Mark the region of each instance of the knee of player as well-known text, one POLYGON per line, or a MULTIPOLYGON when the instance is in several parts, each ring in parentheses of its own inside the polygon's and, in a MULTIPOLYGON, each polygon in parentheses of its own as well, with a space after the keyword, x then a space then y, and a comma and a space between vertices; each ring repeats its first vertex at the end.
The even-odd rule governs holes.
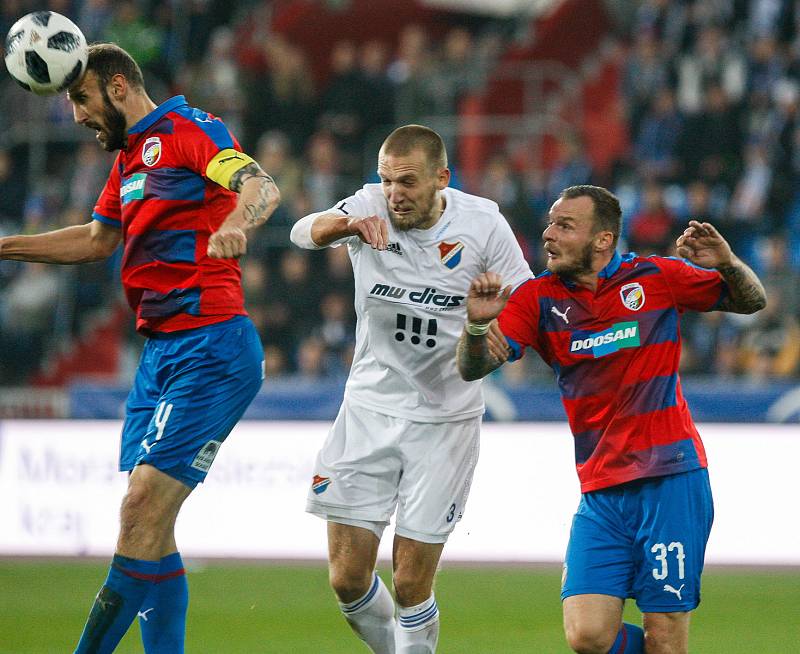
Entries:
POLYGON ((353 602, 361 597, 369 591, 373 579, 371 570, 363 570, 350 567, 331 566, 329 570, 329 582, 331 587, 339 600, 345 603, 353 602))
POLYGON ((163 524, 168 522, 173 512, 172 507, 167 506, 157 494, 149 485, 139 483, 130 485, 122 502, 120 516, 122 531, 131 530, 135 528, 147 530, 156 529, 163 524))
POLYGON ((658 648, 669 647, 668 651, 685 651, 685 646, 688 642, 690 612, 671 612, 669 613, 644 613, 644 620, 645 642, 651 648, 658 648))
POLYGON ((616 633, 610 632, 601 626, 588 623, 573 623, 565 625, 565 633, 568 644, 571 649, 578 654, 606 654, 612 646, 616 637, 616 633))
POLYGON ((413 570, 407 570, 399 569, 394 572, 393 579, 394 590, 397 601, 400 606, 407 607, 415 606, 423 602, 429 598, 432 592, 433 580, 425 578, 417 572, 413 570))

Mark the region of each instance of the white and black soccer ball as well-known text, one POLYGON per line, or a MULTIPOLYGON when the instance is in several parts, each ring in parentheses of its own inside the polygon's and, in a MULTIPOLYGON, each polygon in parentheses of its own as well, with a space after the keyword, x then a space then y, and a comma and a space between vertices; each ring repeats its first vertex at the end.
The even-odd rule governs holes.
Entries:
POLYGON ((56 94, 65 90, 85 73, 88 54, 86 39, 81 31, 71 20, 60 14, 49 11, 37 11, 24 16, 11 27, 5 41, 5 64, 11 76, 24 88, 40 95, 56 94))

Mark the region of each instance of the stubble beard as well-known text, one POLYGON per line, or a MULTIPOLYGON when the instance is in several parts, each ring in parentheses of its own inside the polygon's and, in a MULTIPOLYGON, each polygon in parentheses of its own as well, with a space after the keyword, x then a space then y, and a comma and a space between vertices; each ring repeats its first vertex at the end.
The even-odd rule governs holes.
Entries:
POLYGON ((551 270, 563 278, 573 280, 592 271, 593 255, 593 244, 590 242, 583 248, 577 261, 573 263, 551 270))
POLYGON ((404 215, 397 215, 393 209, 389 208, 389 214, 390 220, 394 228, 398 231, 408 231, 430 223, 434 223, 434 214, 435 196, 430 199, 425 208, 424 212, 420 211, 420 206, 417 207, 409 213, 404 215))
POLYGON ((105 124, 105 128, 101 130, 101 134, 105 134, 105 139, 98 139, 104 150, 111 152, 125 148, 127 145, 127 125, 125 117, 111 102, 106 90, 102 89, 104 104, 104 110, 103 115, 105 124))

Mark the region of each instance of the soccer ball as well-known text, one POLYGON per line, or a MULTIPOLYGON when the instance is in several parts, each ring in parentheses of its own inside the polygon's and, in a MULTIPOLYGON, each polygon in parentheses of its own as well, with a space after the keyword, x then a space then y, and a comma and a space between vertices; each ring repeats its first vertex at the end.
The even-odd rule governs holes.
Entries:
POLYGON ((17 21, 10 29, 5 42, 5 64, 12 78, 24 88, 40 95, 55 94, 65 90, 82 76, 86 68, 88 53, 85 37, 77 26, 63 15, 49 11, 39 11, 28 14, 17 21))

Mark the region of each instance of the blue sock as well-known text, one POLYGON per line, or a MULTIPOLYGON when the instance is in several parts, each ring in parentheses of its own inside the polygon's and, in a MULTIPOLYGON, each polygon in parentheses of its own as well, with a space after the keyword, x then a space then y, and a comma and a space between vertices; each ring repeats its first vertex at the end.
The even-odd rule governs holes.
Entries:
POLYGON ((138 613, 145 654, 183 654, 184 648, 186 615, 188 604, 188 586, 182 560, 179 552, 162 557, 156 581, 145 598, 138 613))
POLYGON ((74 654, 106 654, 112 652, 127 631, 134 619, 158 572, 159 562, 134 559, 115 554, 112 560, 107 579, 97 595, 79 642, 74 654))
POLYGON ((644 654, 644 632, 640 627, 627 623, 623 623, 614 643, 608 654, 644 654))

